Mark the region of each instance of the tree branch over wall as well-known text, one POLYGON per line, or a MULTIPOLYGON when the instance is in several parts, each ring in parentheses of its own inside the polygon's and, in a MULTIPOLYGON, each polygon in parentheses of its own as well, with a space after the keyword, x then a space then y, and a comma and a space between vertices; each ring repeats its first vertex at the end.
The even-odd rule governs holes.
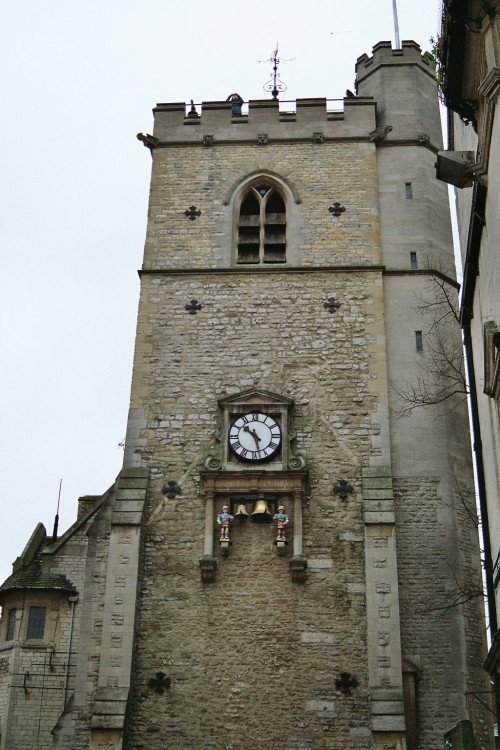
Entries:
POLYGON ((413 378, 397 385, 391 384, 399 399, 395 411, 399 418, 409 416, 415 409, 426 406, 444 404, 453 407, 467 399, 468 389, 465 374, 460 328, 458 301, 455 289, 440 277, 432 276, 427 293, 417 297, 418 304, 415 309, 427 322, 424 331, 424 347, 422 352, 416 354, 416 370, 413 378))

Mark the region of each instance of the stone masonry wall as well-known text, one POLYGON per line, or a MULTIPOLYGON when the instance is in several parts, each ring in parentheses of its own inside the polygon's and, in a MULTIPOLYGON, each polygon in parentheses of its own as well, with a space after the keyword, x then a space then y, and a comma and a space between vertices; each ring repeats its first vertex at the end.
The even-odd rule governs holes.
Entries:
POLYGON ((51 732, 61 712, 66 673, 65 669, 69 614, 69 606, 66 598, 54 592, 29 592, 18 605, 24 606, 21 641, 14 642, 10 650, 10 672, 8 676, 8 724, 2 737, 3 747, 7 750, 30 750, 34 747, 44 750, 53 747, 51 732), (28 611, 30 606, 43 606, 47 607, 44 639, 38 643, 34 641, 26 641, 25 632, 28 611))
POLYGON ((374 306, 381 286, 379 273, 298 273, 177 275, 145 276, 139 327, 151 351, 137 350, 143 361, 136 367, 134 395, 140 396, 146 419, 137 450, 153 473, 143 570, 130 747, 162 747, 169 742, 177 747, 254 748, 370 748, 367 675, 363 532, 360 488, 361 466, 368 464, 377 427, 370 419, 377 408, 379 380, 372 362, 380 307, 374 306), (307 584, 292 584, 286 558, 277 558, 272 531, 267 525, 235 525, 233 546, 228 558, 220 560, 215 584, 202 584, 197 562, 203 550, 204 502, 198 477, 202 459, 210 448, 217 423, 217 399, 255 385, 294 397, 298 448, 310 458, 310 494, 304 506, 304 541, 309 564, 307 584), (146 684, 158 669, 171 676, 172 686, 165 696, 157 696, 146 684), (351 696, 341 695, 334 683, 343 671, 354 674, 360 683, 351 696), (332 494, 333 483, 346 477, 357 489, 346 503, 332 494), (162 497, 161 486, 167 480, 177 480, 183 492, 173 501, 162 497), (334 315, 323 308, 324 299, 334 294, 343 304, 334 315), (192 296, 202 302, 202 310, 191 317, 183 307, 192 296))
POLYGON ((85 532, 88 538, 88 550, 86 558, 81 568, 81 574, 84 580, 78 605, 79 618, 75 631, 75 640, 73 650, 74 676, 69 686, 76 694, 67 717, 62 720, 58 736, 58 747, 74 750, 86 750, 89 746, 89 732, 91 712, 96 690, 101 654, 101 635, 103 624, 104 592, 109 542, 111 508, 106 504, 92 520, 85 532))
POLYGON ((478 541, 473 498, 467 488, 455 489, 450 503, 442 494, 439 477, 397 478, 394 483, 398 534, 398 564, 400 579, 401 632, 403 657, 417 668, 418 676, 417 696, 419 724, 419 750, 434 750, 442 745, 437 740, 462 718, 465 701, 473 724, 478 748, 491 749, 493 740, 490 714, 471 696, 465 697, 462 690, 476 691, 484 697, 488 687, 482 667, 485 651, 481 583, 478 574, 478 541), (467 639, 467 656, 464 662, 461 651, 463 640, 467 639), (464 681, 462 688, 457 684, 457 669, 464 681), (449 544, 450 533, 455 535, 455 545, 449 544), (450 525, 450 515, 454 517, 454 525, 450 525))
POLYGON ((55 553, 42 555, 44 573, 65 575, 76 587, 78 600, 75 604, 74 617, 71 626, 71 604, 66 597, 53 592, 35 591, 26 593, 14 603, 22 619, 18 632, 19 637, 5 653, 5 663, 10 662, 9 671, 5 673, 6 684, 15 686, 0 693, 6 700, 2 720, 3 727, 8 714, 9 722, 2 739, 5 750, 51 750, 55 747, 76 750, 88 748, 90 715, 99 660, 99 610, 103 608, 99 601, 99 582, 106 565, 107 540, 105 524, 92 518, 73 534, 55 553), (26 618, 30 606, 47 606, 45 634, 43 641, 25 643, 26 618), (29 673, 26 683, 27 691, 23 689, 23 675, 29 673), (87 623, 93 611, 92 626, 87 623), (71 638, 70 662, 67 657, 71 638))
POLYGON ((223 205, 241 180, 259 170, 270 170, 286 179, 295 189, 301 202, 297 204, 290 194, 287 205, 288 237, 297 264, 319 266, 357 263, 366 264, 380 262, 377 210, 377 186, 374 145, 370 143, 333 142, 324 144, 304 143, 293 144, 275 143, 257 148, 252 144, 235 144, 209 148, 195 147, 169 147, 155 152, 150 193, 149 219, 144 261, 145 269, 230 267, 234 262, 233 248, 236 242, 233 205, 223 205), (338 220, 327 210, 334 200, 346 206, 346 210, 338 220), (185 216, 185 209, 194 204, 203 213, 193 221, 185 216))

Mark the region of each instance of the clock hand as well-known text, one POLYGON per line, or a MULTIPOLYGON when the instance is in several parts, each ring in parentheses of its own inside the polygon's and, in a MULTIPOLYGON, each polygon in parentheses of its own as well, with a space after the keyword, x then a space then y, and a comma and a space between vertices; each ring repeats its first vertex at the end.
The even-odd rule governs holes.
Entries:
POLYGON ((256 443, 257 450, 259 450, 259 444, 261 440, 261 439, 258 435, 255 430, 250 428, 246 425, 244 425, 243 429, 247 432, 249 432, 253 437, 256 443))

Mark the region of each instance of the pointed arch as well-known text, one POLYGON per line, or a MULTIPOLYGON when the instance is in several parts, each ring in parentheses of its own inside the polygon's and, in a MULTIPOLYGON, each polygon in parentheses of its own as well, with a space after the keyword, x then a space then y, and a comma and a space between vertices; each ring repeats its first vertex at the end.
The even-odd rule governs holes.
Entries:
POLYGON ((259 170, 247 176, 233 187, 230 202, 232 209, 234 226, 233 261, 238 265, 284 264, 290 261, 288 250, 288 216, 290 207, 294 205, 296 196, 284 179, 268 171, 259 170))
POLYGON ((238 190, 258 177, 267 177, 272 180, 274 180, 282 185, 283 189, 289 192, 295 204, 301 204, 302 200, 295 186, 291 181, 279 174, 271 170, 256 170, 246 175, 242 180, 241 178, 233 182, 223 201, 223 205, 228 206, 230 204, 238 190))

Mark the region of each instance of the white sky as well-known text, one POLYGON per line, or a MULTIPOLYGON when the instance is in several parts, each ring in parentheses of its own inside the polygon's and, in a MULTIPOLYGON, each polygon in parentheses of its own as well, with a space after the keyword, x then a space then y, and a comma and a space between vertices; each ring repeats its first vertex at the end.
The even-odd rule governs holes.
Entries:
MULTIPOLYGON (((151 109, 156 102, 223 99, 235 90, 245 98, 267 98, 261 87, 269 77, 270 66, 256 62, 269 57, 278 40, 281 57, 296 60, 282 65, 281 75, 288 86, 285 98, 317 96, 340 98, 354 86, 355 59, 380 40, 393 39, 392 0, 361 0, 349 4, 336 0, 286 1, 192 0, 188 3, 157 0, 16 0, 0 8, 0 120, 1 353, 0 388, 2 487, 0 539, 0 581, 4 580, 39 520, 51 532, 61 476, 60 534, 75 520, 78 495, 103 493, 121 468, 122 452, 118 445, 125 435, 139 284, 137 272, 142 260, 151 159, 135 133, 152 131, 151 109)), ((438 27, 439 0, 398 0, 400 39, 414 39, 426 50, 438 27)))

